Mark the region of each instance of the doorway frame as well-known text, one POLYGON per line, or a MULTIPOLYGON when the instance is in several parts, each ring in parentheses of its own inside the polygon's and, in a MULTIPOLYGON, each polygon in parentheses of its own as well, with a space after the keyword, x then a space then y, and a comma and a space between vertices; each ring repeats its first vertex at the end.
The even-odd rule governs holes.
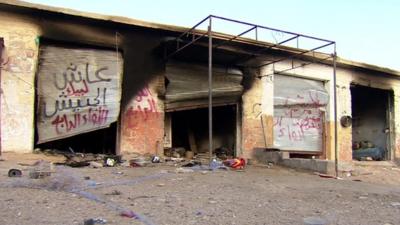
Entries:
MULTIPOLYGON (((235 122, 234 139, 235 137, 234 146, 234 157, 236 157, 242 154, 243 150, 242 149, 242 105, 240 101, 238 101, 233 103, 229 103, 213 104, 212 108, 216 107, 231 106, 235 106, 235 122)), ((179 111, 196 110, 194 109, 209 108, 207 107, 209 106, 205 105, 203 106, 199 106, 187 107, 174 110, 165 111, 164 123, 164 141, 163 148, 167 148, 165 140, 166 134, 165 132, 169 132, 170 143, 172 148, 172 142, 173 138, 172 131, 172 124, 173 122, 171 113, 179 111), (171 120, 168 122, 169 126, 168 131, 167 131, 167 127, 165 127, 167 119, 171 120)))
MULTIPOLYGON (((360 83, 353 81, 354 82, 350 82, 350 90, 351 104, 351 115, 353 118, 353 97, 352 90, 351 92, 352 87, 357 86, 366 88, 377 89, 383 91, 387 93, 387 106, 385 110, 386 114, 385 116, 386 120, 386 127, 389 129, 388 134, 386 138, 386 148, 387 152, 385 154, 385 158, 381 161, 393 161, 395 158, 395 150, 394 152, 395 146, 394 138, 395 136, 394 103, 394 90, 389 87, 385 88, 386 87, 380 87, 380 88, 373 86, 360 84, 360 83)), ((353 143, 353 126, 351 126, 351 143, 353 143)), ((354 161, 353 156, 352 159, 354 161)), ((350 150, 353 151, 353 149, 350 150)))

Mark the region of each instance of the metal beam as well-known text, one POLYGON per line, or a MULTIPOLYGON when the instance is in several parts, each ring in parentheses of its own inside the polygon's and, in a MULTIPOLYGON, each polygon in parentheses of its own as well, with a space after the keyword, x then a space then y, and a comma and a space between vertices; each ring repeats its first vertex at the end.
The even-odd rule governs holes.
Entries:
POLYGON ((299 35, 299 36, 307 38, 324 42, 334 42, 329 40, 315 37, 298 33, 296 33, 279 29, 263 26, 250 23, 232 19, 227 18, 219 16, 211 15, 209 15, 213 18, 217 18, 223 20, 241 24, 252 26, 257 26, 257 27, 273 31, 289 34, 294 35, 299 35))
POLYGON ((336 73, 336 61, 337 57, 336 48, 336 43, 334 44, 333 63, 333 86, 334 108, 334 138, 335 162, 335 176, 338 177, 338 160, 339 162, 338 155, 338 127, 337 108, 337 89, 336 84, 337 86, 336 73))
POLYGON ((208 107, 209 113, 209 157, 209 162, 211 165, 213 153, 212 155, 213 149, 213 125, 212 98, 212 89, 213 85, 212 78, 212 19, 210 16, 209 20, 208 33, 209 40, 208 51, 208 72, 209 92, 209 103, 208 107))
POLYGON ((309 50, 303 51, 300 53, 296 54, 286 57, 276 60, 272 61, 271 62, 259 65, 258 68, 263 67, 261 66, 266 66, 271 64, 275 64, 275 63, 283 61, 288 59, 292 59, 294 57, 303 55, 307 53, 312 52, 314 51, 328 46, 334 44, 334 42, 330 43, 328 43, 324 45, 317 47, 314 48, 309 50))

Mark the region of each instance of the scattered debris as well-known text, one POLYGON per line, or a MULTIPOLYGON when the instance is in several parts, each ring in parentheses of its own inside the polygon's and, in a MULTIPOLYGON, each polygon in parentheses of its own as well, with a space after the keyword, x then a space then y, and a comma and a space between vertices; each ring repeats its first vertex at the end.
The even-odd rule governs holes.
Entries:
POLYGON ((340 179, 338 177, 331 175, 321 173, 317 172, 314 172, 314 174, 319 176, 323 178, 327 178, 340 179))
POLYGON ((102 168, 103 166, 103 164, 95 161, 91 161, 90 163, 89 161, 89 166, 92 168, 102 168))
POLYGON ((147 166, 150 162, 145 159, 145 158, 141 156, 139 157, 138 157, 134 159, 129 160, 129 165, 132 167, 140 167, 147 166))
POLYGON ((318 217, 308 217, 303 219, 304 225, 327 225, 328 223, 328 221, 322 218, 318 217))
POLYGON ((193 161, 193 160, 181 166, 184 167, 189 167, 200 166, 201 164, 201 162, 195 161, 193 161))
POLYGON ((101 218, 98 218, 94 219, 90 219, 84 220, 84 225, 89 225, 102 224, 106 224, 107 222, 107 220, 101 218))
POLYGON ((234 169, 244 169, 245 165, 246 165, 246 161, 242 158, 235 158, 233 159, 229 159, 224 161, 224 165, 225 165, 234 169))
POLYGON ((112 173, 112 174, 121 175, 122 175, 125 173, 121 171, 115 171, 113 172, 112 173))
POLYGON ((123 193, 117 190, 113 190, 112 192, 104 194, 107 195, 120 195, 123 193))
POLYGON ((112 158, 108 158, 105 160, 105 164, 110 167, 114 167, 117 163, 115 159, 112 158))
POLYGON ((195 171, 193 169, 178 167, 180 168, 176 168, 175 171, 177 173, 190 173, 195 171))
POLYGON ((400 202, 391 202, 391 206, 396 207, 400 207, 400 202))
POLYGON ((32 179, 41 179, 47 177, 49 177, 51 174, 51 172, 37 171, 32 171, 29 173, 29 177, 32 179))
POLYGON ((21 177, 22 175, 22 171, 18 169, 10 169, 8 172, 8 176, 11 177, 21 177))
POLYGON ((161 161, 160 157, 156 156, 153 156, 151 160, 152 163, 160 163, 161 161))

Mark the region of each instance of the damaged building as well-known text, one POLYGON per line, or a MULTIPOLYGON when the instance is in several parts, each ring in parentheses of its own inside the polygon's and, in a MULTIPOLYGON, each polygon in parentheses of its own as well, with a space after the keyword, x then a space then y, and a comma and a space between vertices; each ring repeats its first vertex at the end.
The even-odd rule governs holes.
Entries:
MULTIPOLYGON (((114 16, 107 16, 16 1, 0 1, 0 38, 3 44, 1 51, 1 152, 31 153, 35 148, 122 155, 127 153, 174 154, 189 156, 213 153, 222 158, 237 157, 262 160, 272 152, 282 153, 286 159, 312 159, 328 168, 336 160, 339 165, 369 157, 375 160, 396 161, 400 156, 399 71, 347 60, 335 56, 334 42, 303 35, 274 30, 288 35, 286 41, 271 43, 257 39, 257 31, 270 28, 244 23, 249 26, 248 33, 255 32, 256 38, 243 35, 236 36, 199 29, 193 29, 152 23, 114 16), (318 52, 319 48, 304 48, 298 41, 302 38, 321 42, 316 46, 332 48, 330 53, 318 52), (209 124, 212 124, 212 143, 209 142, 209 124), (210 92, 212 96, 212 118, 210 122, 210 92), (285 45, 291 41, 296 44, 285 45), (212 70, 210 80, 210 63, 212 70)), ((203 22, 219 19, 237 23, 237 21, 210 15, 203 22)))

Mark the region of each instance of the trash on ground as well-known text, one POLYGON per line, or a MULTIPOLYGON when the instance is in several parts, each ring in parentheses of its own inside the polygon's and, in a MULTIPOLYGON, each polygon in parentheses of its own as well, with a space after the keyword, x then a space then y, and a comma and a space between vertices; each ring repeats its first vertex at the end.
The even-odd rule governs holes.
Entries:
POLYGON ((10 169, 8 172, 8 176, 11 177, 21 177, 22 175, 22 171, 18 169, 10 169))
POLYGON ((110 167, 114 167, 117 163, 115 159, 112 158, 108 158, 105 160, 105 164, 110 167))
POLYGON ((329 178, 338 179, 338 177, 331 175, 320 173, 319 172, 315 172, 314 174, 319 176, 323 178, 329 178))
POLYGON ((85 220, 84 221, 84 225, 89 225, 102 224, 106 224, 107 222, 107 220, 100 218, 91 219, 93 218, 85 220))
POLYGON ((152 163, 160 163, 161 161, 160 157, 158 156, 153 156, 151 160, 152 163))
POLYGON ((176 168, 175 171, 177 173, 190 173, 195 171, 192 169, 180 167, 178 168, 176 168))
POLYGON ((149 161, 144 158, 146 157, 141 156, 139 157, 138 157, 134 159, 129 160, 129 165, 132 167, 142 167, 146 166, 151 163, 149 161))
POLYGON ((187 163, 182 165, 182 167, 193 167, 199 165, 201 165, 201 162, 195 161, 191 160, 193 161, 191 161, 187 163))
POLYGON ((104 194, 107 195, 120 195, 123 193, 117 190, 113 190, 112 192, 104 194))
POLYGON ((228 159, 224 161, 224 165, 225 165, 231 168, 236 169, 244 169, 245 165, 246 165, 246 161, 242 158, 236 158, 232 159, 228 159))
POLYGON ((90 161, 89 163, 89 167, 94 168, 102 168, 103 166, 103 164, 95 161, 90 161))
POLYGON ((318 217, 308 217, 303 219, 304 225, 327 225, 328 223, 328 221, 322 218, 318 217))
POLYGON ((37 171, 33 171, 29 172, 29 177, 32 179, 40 179, 51 176, 51 172, 37 171))
POLYGON ((400 202, 391 202, 391 205, 394 207, 400 207, 400 202))

